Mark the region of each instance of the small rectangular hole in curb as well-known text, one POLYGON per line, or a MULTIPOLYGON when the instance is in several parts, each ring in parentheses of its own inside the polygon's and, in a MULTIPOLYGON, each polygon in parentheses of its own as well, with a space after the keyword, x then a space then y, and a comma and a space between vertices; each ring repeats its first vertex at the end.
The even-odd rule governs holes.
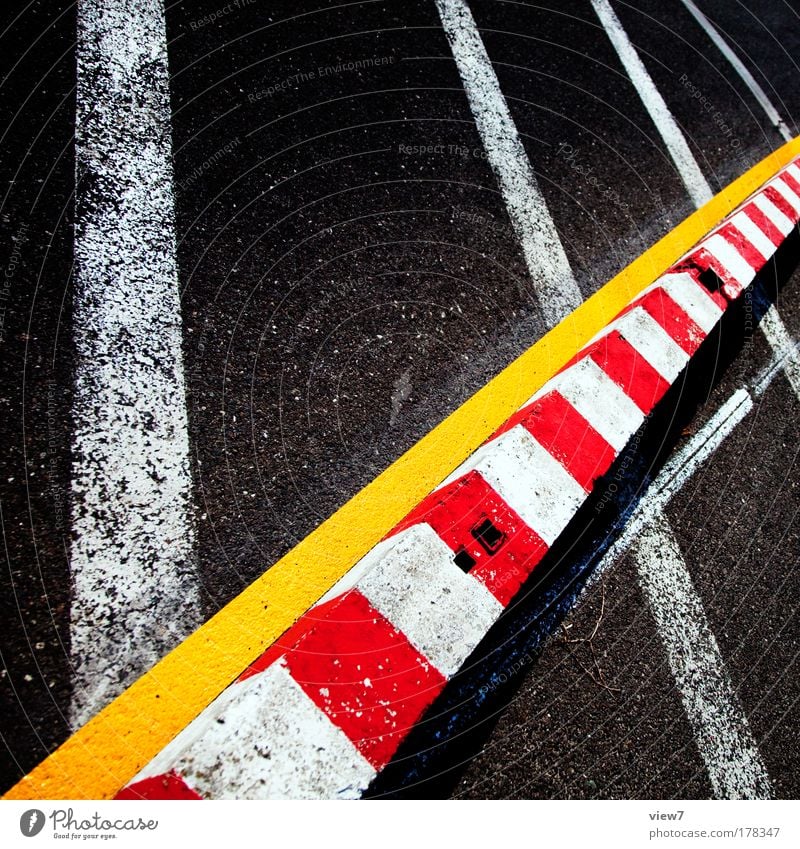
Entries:
POLYGON ((723 282, 712 269, 707 269, 699 273, 699 280, 704 287, 712 293, 720 291, 722 287, 723 282))
POLYGON ((505 540, 505 534, 497 529, 489 519, 486 518, 471 529, 471 534, 481 545, 488 554, 494 554, 502 545, 505 540))
POLYGON ((466 573, 475 565, 475 560, 466 550, 462 548, 455 554, 454 559, 455 564, 463 571, 466 573))

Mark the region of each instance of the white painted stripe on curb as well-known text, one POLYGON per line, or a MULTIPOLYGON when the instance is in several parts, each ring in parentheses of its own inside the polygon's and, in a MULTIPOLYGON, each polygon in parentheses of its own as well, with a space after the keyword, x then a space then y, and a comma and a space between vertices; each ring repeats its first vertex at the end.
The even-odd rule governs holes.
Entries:
POLYGON ((436 5, 455 60, 490 164, 498 180, 503 198, 522 250, 547 327, 555 325, 582 302, 582 296, 575 280, 562 244, 549 212, 470 9, 464 0, 436 0, 436 5))
POLYGON ((744 211, 740 211, 731 217, 730 221, 742 235, 767 260, 771 258, 778 249, 765 234, 744 211))
POLYGON ((682 0, 685 7, 695 18, 750 90, 764 111, 770 121, 787 142, 793 138, 791 133, 767 95, 753 76, 736 54, 709 20, 697 7, 692 0, 682 0))
POLYGON ((721 318, 723 311, 705 291, 688 273, 679 273, 666 275, 657 281, 657 285, 664 289, 672 300, 707 334, 714 328, 721 318))
POLYGON ((135 781, 176 769, 187 784, 202 796, 214 799, 358 799, 376 773, 344 733, 315 705, 282 664, 276 662, 265 671, 226 689, 213 704, 136 777, 135 781))
POLYGON ((713 234, 701 242, 699 246, 709 251, 736 280, 741 286, 747 286, 754 278, 756 273, 754 269, 732 244, 720 234, 713 234))
POLYGON ((394 545, 398 535, 395 534, 379 542, 365 555, 338 581, 316 603, 313 607, 317 607, 341 595, 347 591, 357 586, 362 577, 374 568, 394 545))
POLYGON ((644 420, 644 414, 621 388, 590 358, 583 358, 566 370, 552 379, 527 402, 529 404, 549 391, 557 390, 617 452, 621 451, 644 420))
POLYGON ((379 564, 359 581, 357 588, 380 613, 385 617, 446 677, 452 677, 502 612, 503 606, 482 584, 462 571, 454 562, 454 554, 429 525, 423 523, 409 528, 393 537, 395 544, 384 556, 379 564))
POLYGON ((74 725, 82 724, 195 628, 200 618, 193 555, 188 433, 181 345, 182 333, 175 250, 169 95, 164 10, 160 0, 145 0, 133 5, 125 0, 81 0, 78 7, 76 150, 77 181, 75 330, 76 362, 72 482, 72 525, 74 536, 70 554, 73 583, 70 636, 75 688, 69 716, 74 725))
POLYGON ((674 381, 688 362, 690 357, 649 314, 643 307, 637 307, 611 323, 610 327, 616 329, 631 346, 670 384, 674 381))
POLYGON ((771 187, 781 194, 797 215, 800 215, 800 197, 779 177, 767 184, 767 188, 771 187))
POLYGON ((787 236, 794 230, 795 226, 793 222, 767 197, 762 192, 752 197, 751 201, 775 226, 783 236, 787 236))
POLYGON ((675 120, 627 35, 608 0, 591 0, 593 7, 639 95, 640 99, 650 115, 693 202, 699 206, 711 199, 713 193, 675 120))
POLYGON ((517 425, 482 447, 449 477, 442 486, 457 479, 471 470, 476 470, 497 493, 548 546, 552 544, 586 498, 586 492, 559 461, 549 452, 521 425, 517 425))
POLYGON ((715 638, 709 627, 703 606, 668 522, 662 514, 653 517, 642 529, 640 538, 631 551, 636 566, 640 583, 647 599, 665 649, 668 661, 708 774, 716 798, 735 799, 763 799, 772 797, 770 780, 754 741, 745 715, 729 679, 715 638))
POLYGON ((797 163, 793 161, 787 166, 784 170, 788 172, 800 183, 800 167, 797 163))

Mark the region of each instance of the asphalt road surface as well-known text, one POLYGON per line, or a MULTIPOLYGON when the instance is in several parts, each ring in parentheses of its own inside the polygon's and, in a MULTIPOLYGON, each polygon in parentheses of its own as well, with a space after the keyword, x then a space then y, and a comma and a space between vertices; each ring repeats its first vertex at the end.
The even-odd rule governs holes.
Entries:
MULTIPOLYGON (((133 4, 144 18, 165 19, 166 100, 133 91, 134 106, 161 129, 138 144, 134 157, 155 156, 170 129, 174 209, 179 371, 165 350, 136 347, 145 374, 168 375, 173 390, 153 393, 143 413, 156 435, 171 403, 169 440, 177 440, 186 419, 186 535, 144 552, 155 561, 174 545, 189 550, 191 563, 171 590, 180 621, 174 628, 157 615, 160 589, 137 603, 141 629, 129 641, 130 665, 108 662, 103 693, 87 692, 79 672, 88 648, 73 623, 97 601, 75 577, 70 554, 85 543, 70 507, 89 496, 75 487, 73 465, 114 460, 102 437, 90 453, 72 444, 85 413, 84 352, 103 335, 87 318, 88 262, 75 264, 77 247, 102 209, 102 184, 90 180, 111 170, 106 152, 81 139, 82 127, 105 109, 102 83, 84 76, 84 113, 76 108, 76 58, 94 55, 74 3, 6 2, 0 13, 3 289, 0 346, 0 496, 3 548, 0 789, 9 787, 67 737, 78 716, 84 719, 147 666, 147 651, 162 653, 221 607, 549 328, 551 318, 537 295, 536 272, 450 46, 435 0, 311 4, 246 0, 133 4)), ((673 798, 721 795, 712 764, 668 655, 657 607, 642 588, 642 564, 628 548, 546 628, 538 629, 535 601, 505 618, 492 637, 491 666, 445 696, 457 703, 467 689, 484 688, 491 699, 465 716, 457 742, 441 747, 434 720, 378 782, 373 794, 509 798, 673 798)), ((544 3, 470 0, 469 6, 581 298, 589 295, 695 209, 686 179, 590 0, 544 3)), ((797 387, 779 370, 745 416, 665 506, 664 513, 704 610, 719 666, 763 791, 787 798, 800 792, 800 764, 793 719, 798 699, 798 550, 797 387)), ((779 0, 698 3, 781 116, 784 133, 681 0, 613 2, 613 9, 710 191, 714 193, 797 132, 800 113, 800 21, 795 9, 779 0)), ((774 354, 758 324, 766 305, 759 304, 721 341, 715 369, 697 377, 669 447, 678 451, 738 389, 753 384, 774 354)), ((800 338, 800 284, 793 241, 760 287, 794 339, 800 338)), ((157 28, 142 35, 155 82, 159 74, 157 28)), ((115 625, 112 605, 106 621, 92 624, 99 646, 115 625)), ((141 231, 133 231, 131 251, 153 247, 141 231)), ((179 502, 183 459, 173 465, 179 502)), ((122 391, 108 403, 130 409, 122 391)))

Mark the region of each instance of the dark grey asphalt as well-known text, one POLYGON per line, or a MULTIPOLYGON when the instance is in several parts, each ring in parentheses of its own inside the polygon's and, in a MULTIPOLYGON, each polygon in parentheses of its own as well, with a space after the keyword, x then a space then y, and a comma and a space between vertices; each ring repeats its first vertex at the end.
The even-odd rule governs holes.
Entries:
MULTIPOLYGON (((168 5, 180 273, 198 530, 198 555, 206 615, 217 610, 544 331, 523 262, 491 173, 432 0, 352 3, 253 2, 205 25, 202 18, 225 4, 206 0, 168 5), (368 63, 358 71, 339 67, 354 60, 368 63), (432 153, 411 152, 414 146, 440 145, 432 153)), ((0 488, 6 561, 3 570, 0 787, 14 782, 69 733, 61 714, 71 691, 67 656, 69 411, 72 376, 71 298, 75 11, 69 2, 8 3, 0 11, 2 219, 5 268, 17 247, 0 349, 0 432, 4 436, 0 488)), ((586 0, 533 4, 475 0, 470 4, 581 287, 589 295, 692 210, 663 145, 586 0), (576 164, 599 176, 596 187, 582 179, 576 164)), ((634 703, 593 686, 557 642, 526 672, 524 685, 493 731, 488 748, 442 791, 461 795, 707 795, 708 788, 629 568, 623 563, 608 579, 604 628, 609 673, 634 703), (606 732, 585 742, 600 718, 610 718, 606 732), (633 727, 618 751, 608 744, 633 727)), ((797 552, 791 481, 776 445, 792 443, 797 404, 779 379, 764 399, 768 427, 748 431, 753 451, 766 458, 751 482, 741 471, 732 441, 718 457, 720 481, 735 471, 736 497, 759 508, 768 493, 783 493, 763 527, 746 509, 737 513, 735 532, 704 526, 702 490, 670 509, 693 569, 770 767, 785 774, 783 793, 798 785, 797 757, 779 708, 795 698, 790 684, 762 698, 776 678, 790 676, 797 625, 790 565, 797 552), (766 573, 741 560, 741 551, 781 566, 787 578, 780 602, 766 573), (732 627, 726 610, 753 585, 758 589, 732 627), (757 526, 760 543, 743 548, 757 526)), ((749 93, 679 3, 639 2, 614 5, 715 190, 782 143, 749 93), (733 133, 725 138, 679 80, 683 75, 724 113, 733 133)), ((721 1, 701 4, 732 37, 792 128, 800 110, 800 23, 780 0, 732 5, 721 1)), ((765 356, 756 341, 723 378, 733 385, 765 356)), ((596 613, 595 597, 575 614, 578 633, 596 613)), ((782 296, 793 332, 796 284, 782 296)), ((709 500, 719 485, 708 471, 709 500)))

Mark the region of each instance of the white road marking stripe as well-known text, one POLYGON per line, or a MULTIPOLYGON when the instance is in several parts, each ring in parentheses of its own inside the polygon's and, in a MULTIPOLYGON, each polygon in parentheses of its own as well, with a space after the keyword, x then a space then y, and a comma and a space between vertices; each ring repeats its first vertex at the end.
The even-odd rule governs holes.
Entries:
POLYGON ((622 533, 607 551, 586 585, 587 589, 594 584, 603 572, 619 560, 640 536, 644 528, 654 517, 658 517, 672 498, 677 493, 753 408, 753 401, 749 392, 745 388, 736 391, 691 439, 667 461, 626 523, 622 533))
POLYGON ((791 140, 792 134, 781 118, 778 112, 762 88, 734 51, 727 43, 718 31, 691 0, 682 0, 683 4, 694 17, 728 61, 749 89, 763 109, 770 121, 786 141, 791 140))
POLYGON ((744 211, 739 211, 729 220, 743 236, 767 260, 775 254, 777 248, 765 234, 744 211))
POLYGON ((656 284, 664 289, 672 300, 707 334, 714 328, 721 318, 723 311, 705 291, 701 284, 697 283, 690 274, 689 273, 668 274, 658 280, 656 284))
MULTIPOLYGON (((746 719, 730 687, 715 641, 706 624, 700 602, 694 593, 685 563, 668 544, 672 534, 662 513, 657 490, 652 486, 646 499, 628 523, 624 537, 628 544, 638 536, 637 555, 641 585, 650 598, 659 631, 668 655, 715 792, 721 796, 761 797, 770 795, 770 782, 750 734, 746 719), (691 668, 681 653, 691 649, 693 664, 703 664, 703 671, 708 677, 704 684, 703 675, 690 677, 691 668), (651 572, 648 566, 658 562, 659 551, 666 552, 670 571, 651 572), (684 615, 693 617, 691 621, 674 616, 675 604, 682 606, 684 615)), ((607 0, 592 0, 593 5, 662 137, 696 206, 700 206, 712 197, 711 190, 678 127, 632 46, 607 0)), ((712 236, 703 243, 742 284, 750 283, 756 274, 734 248, 721 237, 712 236)), ((606 554, 598 572, 622 552, 614 545, 606 554)), ((744 390, 739 411, 753 404, 744 390)), ((683 480, 688 473, 685 467, 675 478, 683 480)), ((721 441, 725 432, 721 428, 714 437, 721 441)), ((665 504, 669 497, 665 492, 662 497, 665 504)))
POLYGON ((553 456, 520 424, 481 448, 447 479, 447 483, 475 469, 503 499, 549 547, 567 525, 587 496, 585 490, 553 456))
POLYGON ((793 161, 784 169, 789 172, 790 172, 793 177, 800 182, 800 167, 797 163, 793 161))
POLYGON ((664 142, 685 186, 695 205, 700 206, 710 199, 713 193, 675 120, 619 21, 608 0, 592 0, 593 7, 642 101, 664 142))
POLYGON ((69 717, 80 725, 197 626, 199 611, 193 556, 188 434, 181 345, 182 333, 175 251, 169 93, 163 4, 157 0, 145 0, 132 6, 127 0, 81 0, 78 10, 76 149, 77 186, 75 331, 76 359, 72 485, 72 528, 71 566, 74 582, 70 634, 75 689, 69 717))
POLYGON ((590 358, 585 357, 560 374, 553 378, 527 402, 525 406, 550 391, 557 390, 598 433, 619 453, 644 420, 644 414, 621 388, 590 358))
POLYGON ((709 627, 702 602, 694 586, 676 540, 666 518, 662 514, 652 516, 632 550, 641 586, 647 598, 666 652, 669 664, 681 697, 716 798, 755 799, 772 797, 771 783, 753 738, 744 712, 727 674, 716 640, 709 627))
POLYGON ((442 674, 449 678, 457 671, 502 612, 503 606, 481 583, 463 572, 454 562, 454 554, 428 524, 418 524, 392 538, 395 543, 376 566, 362 577, 356 587, 381 614, 387 618, 442 674))
POLYGON ((732 244, 719 234, 714 234, 702 241, 698 247, 704 248, 715 257, 728 272, 740 285, 745 286, 752 282, 756 273, 753 268, 732 244))
POLYGON ((542 312, 548 327, 556 324, 583 301, 557 231, 548 210, 472 14, 464 0, 435 0, 454 57, 490 164, 498 180, 508 213, 520 243, 542 312))
MULTIPOLYGON (((787 360, 798 360, 798 346, 786 335, 783 346, 773 346, 773 360, 753 382, 752 394, 745 388, 737 390, 682 448, 674 454, 661 470, 628 520, 621 534, 609 548, 587 582, 581 595, 581 601, 605 572, 621 559, 632 546, 638 546, 640 556, 653 559, 652 549, 658 550, 664 542, 651 540, 650 552, 646 550, 649 538, 645 530, 652 524, 665 524, 664 510, 673 497, 702 466, 754 407, 753 399, 763 393, 780 370, 786 367, 787 360)), ((769 786, 765 771, 759 776, 758 762, 747 759, 753 767, 751 783, 768 796, 769 786)), ((735 741, 742 728, 747 729, 745 716, 733 714, 733 737, 727 734, 727 739, 735 741)), ((720 795, 729 795, 724 787, 719 791, 720 795)), ((725 776, 717 772, 717 781, 725 776)), ((740 749, 735 747, 733 760, 740 749)), ((712 750, 707 750, 706 757, 711 755, 712 750)), ((664 601, 669 603, 670 598, 665 596, 664 601)), ((728 789, 734 793, 736 787, 728 789)))
POLYGON ((767 197, 763 193, 759 193, 752 198, 751 202, 770 220, 783 236, 787 236, 794 230, 795 224, 767 197))
POLYGON ((776 358, 781 361, 783 371, 795 395, 800 399, 800 354, 795 343, 781 319, 775 306, 771 305, 760 321, 760 327, 776 358))
POLYGON ((274 663, 265 671, 226 689, 210 707, 156 757, 132 782, 176 769, 186 782, 201 795, 216 799, 357 799, 377 773, 347 737, 311 700, 281 663, 274 663))

